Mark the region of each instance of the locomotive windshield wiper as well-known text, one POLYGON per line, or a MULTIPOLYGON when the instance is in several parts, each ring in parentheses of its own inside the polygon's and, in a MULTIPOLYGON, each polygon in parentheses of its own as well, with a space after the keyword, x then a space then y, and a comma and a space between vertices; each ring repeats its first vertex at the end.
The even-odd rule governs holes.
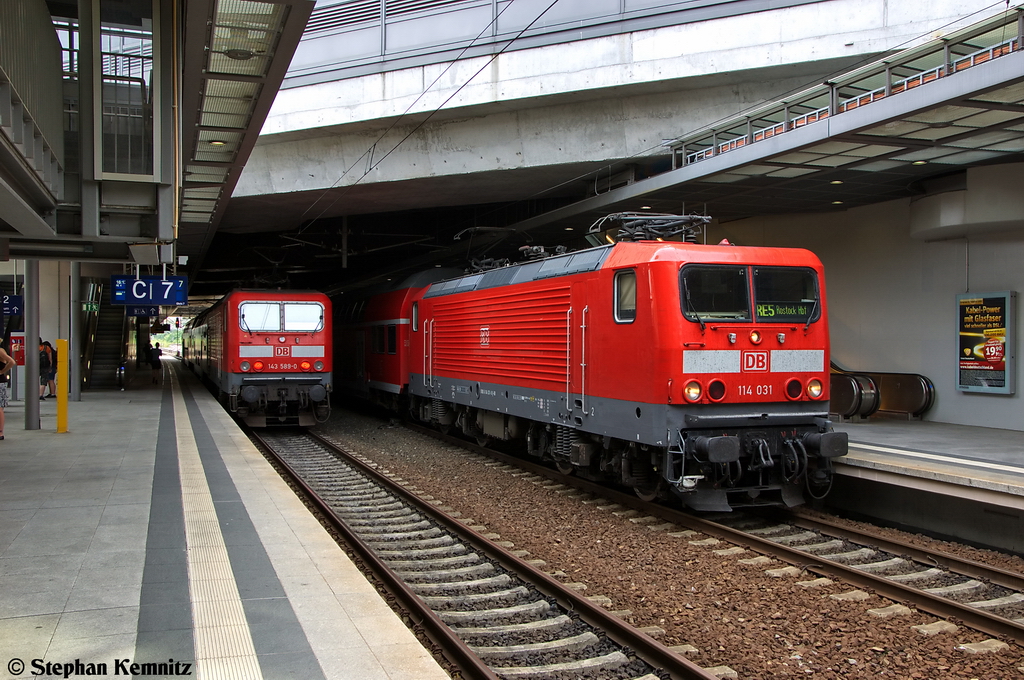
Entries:
POLYGON ((807 319, 804 329, 806 332, 817 309, 820 300, 816 297, 813 304, 807 319))
POLYGON ((252 331, 248 326, 245 321, 245 314, 240 312, 239 318, 241 327, 247 332, 251 335, 252 331))
POLYGON ((705 330, 705 323, 700 316, 694 306, 691 300, 689 288, 686 288, 686 293, 685 297, 688 309, 692 312, 694 316, 699 323, 701 328, 702 334, 705 330))

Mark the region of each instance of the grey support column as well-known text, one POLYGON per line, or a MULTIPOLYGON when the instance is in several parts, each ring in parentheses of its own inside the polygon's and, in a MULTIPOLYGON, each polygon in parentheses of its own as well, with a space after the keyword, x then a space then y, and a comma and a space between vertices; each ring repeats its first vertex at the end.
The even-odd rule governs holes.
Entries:
POLYGON ((25 403, 25 430, 40 430, 39 380, 40 370, 38 346, 39 342, 40 316, 39 293, 39 260, 26 260, 24 295, 25 359, 26 378, 25 403))
POLYGON ((80 262, 71 262, 70 271, 70 312, 69 335, 68 356, 64 361, 68 361, 70 392, 70 400, 75 401, 81 401, 81 357, 82 335, 81 266, 80 262))

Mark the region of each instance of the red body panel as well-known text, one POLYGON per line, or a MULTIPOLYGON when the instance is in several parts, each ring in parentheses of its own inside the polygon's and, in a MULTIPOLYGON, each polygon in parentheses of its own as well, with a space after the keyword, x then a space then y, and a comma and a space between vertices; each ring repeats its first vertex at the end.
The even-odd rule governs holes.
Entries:
POLYGON ((698 403, 712 403, 707 395, 707 374, 684 372, 683 351, 740 352, 741 372, 716 375, 727 385, 723 402, 744 403, 786 401, 786 382, 818 378, 824 386, 819 401, 827 400, 829 338, 821 261, 807 250, 644 242, 617 245, 599 270, 472 292, 422 299, 427 289, 400 291, 372 300, 369 309, 384 305, 395 318, 409 319, 411 304, 418 301, 425 332, 412 332, 408 362, 402 356, 380 357, 391 382, 409 383, 408 372, 647 403, 683 403, 683 386, 692 379, 702 383, 706 395, 698 403), (759 319, 746 323, 713 322, 702 331, 698 323, 683 318, 679 279, 681 266, 691 263, 805 267, 816 272, 821 300, 821 317, 805 328, 803 323, 776 323, 759 319), (613 274, 626 268, 637 271, 637 315, 632 323, 616 323, 613 312, 613 274), (817 350, 823 358, 818 371, 774 372, 770 364, 773 350, 817 350), (751 342, 750 332, 757 329, 763 338, 758 345, 751 342))

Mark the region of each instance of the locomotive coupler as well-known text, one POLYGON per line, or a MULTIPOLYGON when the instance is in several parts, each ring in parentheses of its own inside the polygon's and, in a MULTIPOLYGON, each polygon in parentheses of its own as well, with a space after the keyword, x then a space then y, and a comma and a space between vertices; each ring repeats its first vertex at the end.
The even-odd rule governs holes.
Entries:
POLYGON ((751 448, 751 459, 747 469, 752 471, 770 468, 774 466, 774 461, 771 455, 769 444, 765 439, 760 438, 751 439, 749 443, 751 448))

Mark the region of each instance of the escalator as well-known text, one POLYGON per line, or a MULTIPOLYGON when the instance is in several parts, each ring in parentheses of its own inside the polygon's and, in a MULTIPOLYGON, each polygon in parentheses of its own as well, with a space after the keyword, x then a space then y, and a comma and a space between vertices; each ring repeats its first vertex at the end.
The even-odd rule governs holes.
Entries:
POLYGON ((96 315, 94 329, 90 318, 87 326, 88 338, 83 354, 86 358, 83 378, 88 389, 115 389, 123 386, 123 368, 126 351, 126 319, 124 306, 111 304, 108 296, 99 295, 100 301, 100 312, 96 315))
POLYGON ((919 419, 934 405, 935 387, 931 380, 924 375, 905 373, 865 372, 847 370, 833 361, 831 365, 831 411, 842 419, 865 419, 873 415, 909 419, 919 419))

